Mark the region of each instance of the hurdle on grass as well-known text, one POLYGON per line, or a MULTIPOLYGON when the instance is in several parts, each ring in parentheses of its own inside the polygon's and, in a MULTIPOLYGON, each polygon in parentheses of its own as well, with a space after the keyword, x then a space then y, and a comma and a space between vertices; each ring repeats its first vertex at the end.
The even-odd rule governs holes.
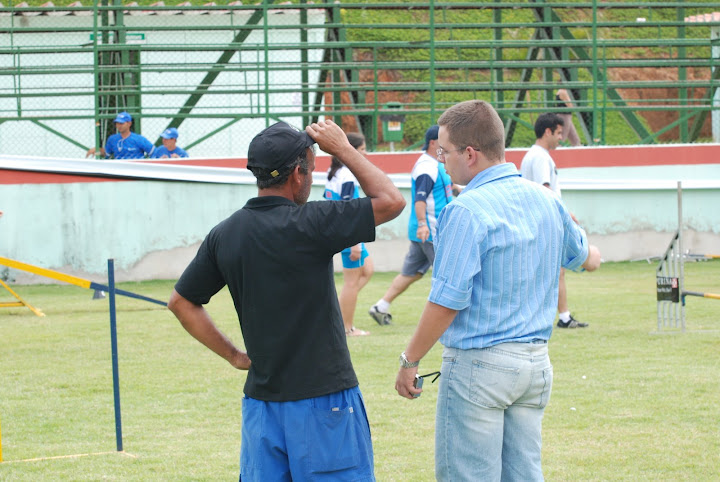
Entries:
POLYGON ((656 272, 657 310, 657 328, 660 332, 663 328, 680 329, 683 333, 685 329, 685 296, 695 296, 716 299, 720 299, 720 294, 684 290, 684 265, 686 258, 699 259, 720 259, 720 255, 711 254, 701 255, 692 255, 683 253, 683 233, 682 198, 682 184, 679 180, 677 185, 678 201, 678 228, 663 256, 660 260, 656 272))
POLYGON ((0 307, 15 307, 24 306, 31 310, 35 314, 40 317, 44 317, 45 315, 42 311, 35 307, 31 305, 14 291, 10 287, 6 282, 0 279, 0 284, 18 301, 10 302, 0 302, 0 307))
MULTIPOLYGON (((108 259, 108 285, 104 285, 70 275, 24 263, 0 256, 0 265, 29 272, 85 288, 108 292, 111 340, 111 352, 113 376, 113 386, 116 438, 117 452, 123 452, 119 380, 116 320, 116 304, 115 300, 116 294, 143 300, 164 306, 168 306, 165 302, 127 291, 115 288, 114 259, 108 259)), ((0 306, 26 306, 39 316, 46 316, 29 305, 17 295, 3 282, 4 286, 21 301, 17 303, 0 304, 0 306)), ((0 463, 2 463, 2 447, 0 438, 0 463)))
MULTIPOLYGON (((12 268, 32 273, 38 275, 84 288, 99 291, 108 292, 108 286, 88 280, 49 269, 44 268, 3 257, 0 257, 0 264, 12 268)), ((166 306, 165 302, 120 289, 116 289, 116 294, 138 299, 166 306)), ((20 300, 18 303, 0 303, 0 307, 7 306, 26 306, 39 316, 45 316, 40 312, 32 307, 18 296, 3 282, 2 283, 14 296, 20 300)))

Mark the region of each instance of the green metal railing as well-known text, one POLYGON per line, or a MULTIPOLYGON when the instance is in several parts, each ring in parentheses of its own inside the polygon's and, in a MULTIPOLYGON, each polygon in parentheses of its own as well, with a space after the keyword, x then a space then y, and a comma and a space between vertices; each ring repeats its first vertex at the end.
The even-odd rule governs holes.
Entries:
POLYGON ((57 121, 86 121, 95 124, 94 144, 100 146, 112 132, 115 112, 126 109, 134 114, 136 130, 143 119, 162 119, 164 127, 196 126, 213 119, 213 127, 197 135, 189 147, 200 144, 245 119, 294 119, 299 126, 325 115, 341 120, 346 128, 363 130, 371 146, 381 143, 379 120, 385 115, 405 115, 406 145, 412 145, 443 110, 461 100, 481 98, 493 103, 505 121, 508 145, 527 145, 534 116, 544 111, 572 112, 585 144, 709 141, 708 119, 719 80, 712 53, 711 29, 720 27, 720 22, 688 23, 684 17, 720 10, 720 2, 448 2, 275 4, 270 0, 254 5, 175 7, 131 7, 105 0, 90 7, 0 7, 0 78, 0 148, 7 153, 23 153, 2 136, 9 124, 29 121, 80 148, 91 147, 56 126, 57 121), (571 110, 557 107, 553 91, 562 86, 570 91, 575 105, 571 110), (390 101, 400 101, 400 111, 385 106, 390 101))

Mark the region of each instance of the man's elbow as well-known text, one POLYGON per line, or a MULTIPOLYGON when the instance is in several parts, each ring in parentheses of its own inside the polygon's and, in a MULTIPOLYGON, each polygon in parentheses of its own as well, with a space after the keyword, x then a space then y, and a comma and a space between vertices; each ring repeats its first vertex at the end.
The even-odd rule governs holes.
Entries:
POLYGON ((177 316, 182 310, 184 304, 189 302, 176 291, 174 289, 171 294, 170 298, 167 304, 168 309, 172 312, 177 316))
POLYGON ((398 190, 393 197, 389 208, 390 216, 388 220, 393 219, 400 215, 406 206, 406 202, 404 198, 398 190))
POLYGON ((593 245, 589 245, 588 255, 585 261, 582 266, 586 271, 594 271, 600 267, 601 263, 601 255, 599 249, 593 245))
POLYGON ((397 191, 395 196, 394 197, 393 202, 394 200, 394 213, 395 213, 394 217, 396 217, 400 215, 404 209, 406 205, 406 203, 405 199, 399 191, 397 191))

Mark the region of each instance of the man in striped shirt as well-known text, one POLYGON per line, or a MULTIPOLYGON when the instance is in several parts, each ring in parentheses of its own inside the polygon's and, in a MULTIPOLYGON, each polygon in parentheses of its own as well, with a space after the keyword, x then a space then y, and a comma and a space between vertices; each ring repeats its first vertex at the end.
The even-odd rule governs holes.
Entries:
POLYGON ((411 399, 423 391, 414 387, 419 362, 439 338, 444 347, 436 419, 436 476, 439 481, 513 480, 534 481, 543 479, 541 465, 541 423, 552 385, 552 370, 546 345, 552 331, 558 293, 559 268, 596 270, 600 264, 600 251, 587 243, 586 234, 574 221, 559 197, 548 189, 520 177, 514 165, 504 160, 504 127, 492 105, 476 99, 452 106, 440 118, 438 161, 443 162, 454 183, 467 186, 458 198, 443 209, 438 221, 435 262, 430 295, 412 339, 401 356, 401 366, 395 383, 399 395, 411 399))

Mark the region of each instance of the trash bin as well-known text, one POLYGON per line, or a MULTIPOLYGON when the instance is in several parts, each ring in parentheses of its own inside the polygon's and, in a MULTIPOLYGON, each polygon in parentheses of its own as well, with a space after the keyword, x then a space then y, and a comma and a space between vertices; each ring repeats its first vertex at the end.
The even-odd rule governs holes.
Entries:
MULTIPOLYGON (((405 115, 399 114, 392 114, 387 113, 379 115, 382 122, 382 126, 383 140, 386 142, 402 141, 404 133, 404 125, 405 115)), ((384 105, 386 110, 400 110, 403 105, 399 102, 389 102, 384 105)))

